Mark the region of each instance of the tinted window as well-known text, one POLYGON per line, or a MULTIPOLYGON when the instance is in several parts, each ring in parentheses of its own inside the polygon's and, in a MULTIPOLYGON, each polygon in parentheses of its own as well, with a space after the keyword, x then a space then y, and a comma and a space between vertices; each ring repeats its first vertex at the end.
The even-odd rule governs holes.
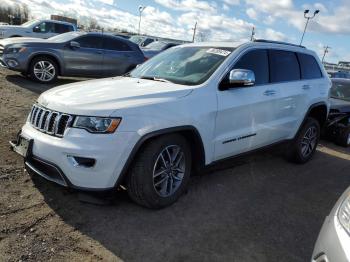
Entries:
POLYGON ((348 80, 347 82, 343 81, 333 81, 331 91, 331 97, 334 98, 350 101, 350 83, 348 80))
POLYGON ((63 33, 69 32, 72 31, 71 28, 71 26, 63 24, 56 24, 55 27, 55 32, 60 34, 63 33))
POLYGON ((151 43, 155 41, 152 39, 148 39, 150 38, 146 39, 143 43, 143 46, 146 46, 151 43))
POLYGON ((118 51, 131 51, 131 49, 128 44, 124 42, 117 39, 112 38, 108 37, 107 37, 105 38, 104 39, 104 49, 118 51))
POLYGON ((269 72, 268 59, 268 55, 266 50, 255 50, 249 52, 242 56, 238 62, 235 65, 233 69, 247 69, 253 71, 255 75, 255 82, 257 85, 261 84, 265 84, 269 82, 269 72))
POLYGON ((269 50, 270 70, 270 75, 271 79, 270 79, 272 83, 275 82, 292 81, 300 79, 300 70, 299 65, 296 54, 294 52, 277 50, 269 50))
POLYGON ((100 49, 102 48, 102 44, 103 38, 98 36, 83 36, 79 38, 75 41, 79 43, 81 47, 86 48, 95 48, 100 49))
POLYGON ((40 34, 41 33, 54 33, 55 31, 55 24, 50 22, 42 22, 44 23, 40 23, 37 27, 39 27, 40 34))
POLYGON ((318 64, 314 57, 310 55, 298 53, 299 62, 300 62, 301 71, 301 75, 303 79, 310 79, 321 78, 322 76, 322 74, 318 64))

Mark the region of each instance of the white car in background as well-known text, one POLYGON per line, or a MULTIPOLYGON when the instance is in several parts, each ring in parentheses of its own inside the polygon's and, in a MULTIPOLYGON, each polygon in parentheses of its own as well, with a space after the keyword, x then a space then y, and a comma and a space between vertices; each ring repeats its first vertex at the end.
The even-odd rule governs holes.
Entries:
POLYGON ((200 43, 177 46, 163 52, 142 64, 125 76, 77 83, 57 87, 43 93, 33 107, 16 141, 12 142, 13 149, 24 157, 27 170, 64 186, 89 190, 107 190, 124 184, 134 202, 152 208, 160 208, 172 204, 185 192, 191 173, 215 162, 278 143, 289 141, 288 158, 299 163, 305 163, 313 157, 320 135, 320 127, 325 123, 329 109, 328 97, 331 83, 316 53, 300 46, 270 41, 255 41, 238 46, 233 43, 200 43))
POLYGON ((350 262, 350 188, 348 188, 340 198, 337 202, 329 215, 325 220, 320 233, 317 240, 312 257, 312 262, 350 262))
POLYGON ((11 25, 0 25, 0 39, 12 37, 21 37, 42 38, 49 38, 56 35, 72 31, 76 31, 76 25, 67 22, 52 20, 33 20, 25 23, 19 26, 11 25))

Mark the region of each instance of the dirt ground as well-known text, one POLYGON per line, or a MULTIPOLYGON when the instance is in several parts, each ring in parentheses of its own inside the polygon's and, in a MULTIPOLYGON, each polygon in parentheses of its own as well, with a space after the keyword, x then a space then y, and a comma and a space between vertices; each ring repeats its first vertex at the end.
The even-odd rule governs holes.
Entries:
MULTIPOLYGON (((102 197, 103 203, 99 205, 83 202, 88 196, 53 184, 36 176, 31 177, 24 171, 23 160, 9 149, 8 141, 14 138, 24 121, 32 104, 40 93, 51 87, 34 83, 13 72, 0 68, 0 261, 186 261, 309 261, 318 233, 325 218, 340 195, 350 184, 350 150, 338 147, 328 142, 322 142, 314 159, 305 165, 296 165, 286 162, 281 156, 280 150, 275 149, 226 163, 209 170, 202 175, 193 177, 187 194, 171 207, 157 211, 145 209, 133 203, 124 191, 102 197)), ((56 84, 62 84, 78 80, 72 79, 62 79, 56 84)))

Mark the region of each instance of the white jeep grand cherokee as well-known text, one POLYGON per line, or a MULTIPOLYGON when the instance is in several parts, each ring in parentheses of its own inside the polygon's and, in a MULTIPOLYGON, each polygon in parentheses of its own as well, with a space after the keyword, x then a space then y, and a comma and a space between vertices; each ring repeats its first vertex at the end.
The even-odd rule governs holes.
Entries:
POLYGON ((106 190, 121 185, 126 187, 131 198, 139 204, 152 208, 160 208, 174 203, 185 190, 192 172, 202 167, 227 158, 285 141, 289 142, 288 157, 298 163, 305 163, 313 156, 320 136, 320 128, 326 120, 328 111, 328 95, 331 84, 323 67, 315 53, 302 47, 289 44, 261 40, 237 46, 232 43, 211 43, 189 44, 171 48, 141 65, 125 76, 70 84, 52 89, 42 94, 32 109, 16 141, 12 143, 13 149, 24 156, 27 170, 64 186, 87 190, 106 190))

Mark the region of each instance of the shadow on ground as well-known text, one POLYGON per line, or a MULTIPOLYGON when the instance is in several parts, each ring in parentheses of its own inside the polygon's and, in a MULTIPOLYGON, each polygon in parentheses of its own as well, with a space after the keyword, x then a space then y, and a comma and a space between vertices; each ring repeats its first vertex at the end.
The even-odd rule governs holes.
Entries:
POLYGON ((34 81, 20 74, 9 74, 5 76, 6 80, 15 85, 29 90, 37 94, 40 94, 45 91, 51 88, 62 85, 76 82, 85 80, 89 80, 86 78, 61 78, 59 77, 56 82, 49 84, 42 84, 34 81))
POLYGON ((310 261, 312 250, 323 221, 340 195, 350 184, 350 161, 330 154, 318 152, 313 160, 305 165, 297 165, 286 162, 275 150, 246 157, 238 165, 236 161, 225 163, 223 168, 218 167, 207 174, 192 178, 188 193, 172 206, 162 210, 149 210, 132 203, 125 192, 115 193, 113 204, 106 206, 93 205, 80 202, 78 193, 69 191, 33 176, 35 184, 44 196, 46 201, 64 221, 83 233, 96 240, 117 256, 127 261, 292 261, 310 261))

